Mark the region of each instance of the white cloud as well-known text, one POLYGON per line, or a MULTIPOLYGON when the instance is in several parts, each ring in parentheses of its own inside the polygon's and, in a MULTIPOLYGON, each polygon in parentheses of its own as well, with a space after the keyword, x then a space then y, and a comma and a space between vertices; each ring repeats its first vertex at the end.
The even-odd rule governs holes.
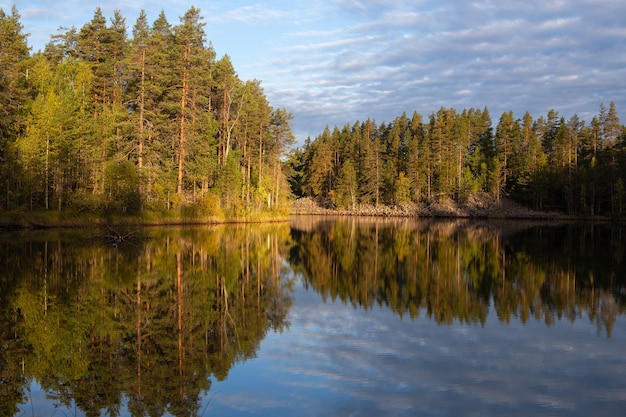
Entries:
POLYGON ((294 17, 293 13, 288 10, 283 10, 256 3, 258 4, 247 5, 226 11, 226 12, 208 16, 208 19, 213 22, 231 23, 235 22, 251 24, 265 24, 269 22, 274 22, 286 19, 290 19, 294 17))
POLYGON ((215 401, 240 411, 240 397, 230 394, 229 390, 239 391, 244 383, 258 388, 249 390, 246 403, 255 405, 255 411, 270 415, 274 409, 302 410, 304 415, 417 415, 424 414, 459 415, 499 415, 567 413, 588 414, 589 408, 601 405, 612 411, 620 409, 618 403, 626 397, 618 388, 623 385, 619 377, 626 369, 620 365, 615 373, 593 363, 590 353, 618 358, 621 352, 619 343, 605 343, 600 339, 589 338, 589 323, 559 321, 548 327, 541 320, 531 320, 523 324, 515 319, 506 325, 498 321, 495 311, 490 311, 484 325, 459 324, 439 325, 427 317, 401 318, 384 307, 375 306, 367 311, 348 300, 322 301, 313 289, 305 292, 299 285, 290 313, 291 329, 277 338, 268 338, 262 342, 257 359, 233 369, 224 385, 215 384, 215 401), (279 397, 281 405, 274 402, 279 397))

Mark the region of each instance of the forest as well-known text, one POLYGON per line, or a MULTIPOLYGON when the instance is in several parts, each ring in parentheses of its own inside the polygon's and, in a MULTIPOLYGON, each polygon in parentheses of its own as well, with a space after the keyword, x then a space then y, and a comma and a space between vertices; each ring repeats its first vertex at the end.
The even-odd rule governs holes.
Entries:
POLYGON ((31 54, 18 10, 14 6, 9 14, 0 10, 0 182, 0 208, 9 211, 62 211, 133 214, 147 209, 163 213, 170 211, 191 216, 240 216, 247 213, 275 213, 284 211, 290 194, 288 184, 282 169, 282 158, 294 139, 289 122, 292 114, 270 105, 258 80, 244 81, 239 78, 228 55, 218 59, 211 43, 207 41, 199 8, 190 7, 177 25, 170 24, 163 11, 151 25, 143 10, 130 30, 119 11, 108 21, 98 7, 91 21, 79 28, 62 28, 50 40, 43 51, 31 54))
POLYGON ((195 218, 218 217, 256 218, 288 214, 292 200, 308 196, 325 207, 351 210, 360 205, 402 206, 447 201, 463 202, 480 192, 497 202, 506 197, 534 210, 558 212, 579 216, 623 217, 626 200, 626 128, 621 124, 614 102, 599 105, 599 113, 587 122, 575 114, 566 118, 554 109, 536 119, 527 111, 521 118, 510 111, 503 113, 494 127, 488 108, 455 109, 442 107, 426 117, 416 112, 380 124, 370 119, 327 129, 298 148, 290 125, 293 115, 284 108, 272 108, 259 80, 241 81, 228 55, 218 58, 204 31, 200 10, 192 6, 175 26, 169 23, 163 11, 151 25, 143 10, 131 29, 118 11, 108 21, 97 7, 92 20, 79 28, 61 28, 41 52, 31 54, 17 8, 8 13, 0 10, 0 193, 0 209, 11 213, 62 212, 133 215, 151 213, 195 218))
POLYGON ((615 104, 611 102, 608 109, 600 103, 599 114, 587 123, 576 115, 566 118, 553 109, 535 120, 527 111, 520 120, 511 110, 502 114, 494 130, 488 109, 465 109, 460 112, 452 108, 442 108, 425 118, 415 111, 409 118, 405 113, 390 122, 378 124, 370 119, 341 127, 327 128, 313 140, 307 140, 302 150, 291 152, 292 186, 298 195, 313 197, 326 206, 353 210, 359 204, 401 205, 446 200, 464 201, 473 193, 488 193, 495 201, 510 198, 532 209, 587 216, 620 216, 624 214, 626 169, 626 129, 620 123, 615 104))

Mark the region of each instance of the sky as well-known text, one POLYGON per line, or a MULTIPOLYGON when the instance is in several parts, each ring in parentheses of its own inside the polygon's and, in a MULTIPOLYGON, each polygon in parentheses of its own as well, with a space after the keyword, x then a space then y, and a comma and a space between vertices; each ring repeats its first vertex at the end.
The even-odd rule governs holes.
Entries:
POLYGON ((241 80, 260 80, 271 105, 276 108, 284 108, 293 114, 292 128, 299 144, 320 134, 326 126, 341 126, 370 118, 378 123, 389 122, 406 112, 409 116, 416 111, 426 117, 442 107, 458 109, 488 108, 495 126, 503 112, 512 111, 518 119, 528 111, 535 119, 553 109, 566 118, 575 114, 587 121, 599 113, 600 104, 614 102, 623 124, 626 120, 626 2, 622 0, 393 0, 279 0, 275 1, 171 0, 167 2, 110 0, 101 3, 79 0, 0 0, 0 7, 7 12, 16 5, 33 51, 41 50, 60 27, 81 27, 92 19, 97 6, 109 20, 118 9, 126 20, 129 37, 141 9, 145 10, 151 25, 162 9, 172 26, 192 6, 199 8, 205 24, 205 31, 219 57, 228 53, 241 80))

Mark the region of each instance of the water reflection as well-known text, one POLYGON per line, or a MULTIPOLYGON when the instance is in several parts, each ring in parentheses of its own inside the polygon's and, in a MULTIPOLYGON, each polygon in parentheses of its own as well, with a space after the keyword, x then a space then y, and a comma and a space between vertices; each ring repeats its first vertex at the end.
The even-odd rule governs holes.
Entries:
POLYGON ((16 404, 27 404, 26 387, 34 378, 56 404, 71 408, 74 404, 88 416, 117 415, 125 398, 130 413, 136 416, 199 415, 202 395, 210 389, 211 378, 223 379, 235 363, 254 356, 260 342, 270 329, 283 329, 288 325, 286 317, 291 301, 290 279, 286 277, 280 259, 289 244, 289 227, 283 226, 194 228, 188 230, 154 229, 144 236, 114 248, 87 234, 47 234, 25 240, 16 235, 3 237, 2 306, 0 364, 3 395, 0 399, 0 415, 12 415, 18 411, 16 404))
POLYGON ((587 315, 596 325, 599 331, 610 337, 617 315, 624 312, 626 289, 626 277, 617 271, 625 271, 623 228, 617 226, 569 225, 518 223, 470 222, 465 220, 447 221, 415 221, 404 219, 375 220, 366 218, 298 218, 291 224, 295 245, 290 258, 292 268, 302 273, 306 284, 327 299, 339 299, 370 310, 374 305, 386 306, 401 316, 417 317, 423 312, 438 323, 484 323, 491 303, 501 321, 508 322, 515 316, 525 323, 531 318, 543 320, 548 325, 559 319, 575 320, 587 315))
MULTIPOLYGON (((340 363, 343 383, 381 380, 366 391, 368 396, 382 395, 400 404, 413 387, 413 370, 405 367, 408 359, 421 365, 422 385, 438 380, 447 387, 459 385, 453 367, 468 366, 464 358, 492 348, 477 340, 464 338, 462 355, 441 354, 441 334, 435 330, 429 338, 422 321, 408 319, 416 333, 399 324, 398 317, 424 317, 434 324, 476 324, 478 328, 493 320, 518 326, 541 323, 592 321, 602 339, 610 339, 617 316, 624 313, 626 288, 623 228, 606 226, 473 223, 465 221, 419 221, 390 219, 298 217, 289 224, 147 229, 115 248, 95 232, 64 231, 0 236, 0 382, 0 415, 51 415, 58 406, 76 415, 189 416, 204 415, 215 381, 223 381, 237 365, 257 355, 260 344, 271 330, 285 331, 285 336, 271 338, 270 345, 297 347, 281 355, 282 364, 331 375, 340 363), (39 414, 28 389, 40 385, 52 407, 39 414), (352 313, 323 313, 340 309, 330 303, 320 308, 318 294, 326 301, 339 300, 354 307, 352 313), (332 336, 331 361, 317 347, 315 340, 332 336), (318 323, 303 331, 289 332, 291 316, 303 323, 318 323), (300 285, 309 291, 305 301, 293 307, 295 290, 300 285), (308 352, 314 360, 310 363, 298 353, 308 352), (380 389, 395 378, 399 385, 380 389)), ((511 354, 511 361, 524 357, 539 358, 545 348, 511 354)), ((501 337, 500 329, 491 328, 480 337, 501 337)), ((281 385, 280 381, 262 381, 263 387, 281 385)), ((485 380, 483 368, 469 370, 485 380)), ((283 410, 286 416, 298 410, 297 405, 283 410)), ((519 371, 533 360, 524 360, 516 365, 519 371)), ((383 404, 367 400, 371 407, 383 404)), ((237 392, 245 400, 247 393, 237 392)))

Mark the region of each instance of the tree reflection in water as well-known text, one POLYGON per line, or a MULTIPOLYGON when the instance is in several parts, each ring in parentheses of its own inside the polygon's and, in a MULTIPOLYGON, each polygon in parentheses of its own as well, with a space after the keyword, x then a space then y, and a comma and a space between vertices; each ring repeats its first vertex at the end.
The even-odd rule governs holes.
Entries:
POLYGON ((0 374, 3 394, 0 398, 0 414, 9 416, 18 411, 17 404, 28 402, 27 387, 33 379, 37 380, 48 396, 59 405, 71 407, 73 403, 88 416, 99 416, 104 409, 107 415, 118 415, 125 398, 131 415, 200 415, 201 395, 209 391, 212 377, 222 380, 235 363, 254 357, 260 342, 268 331, 285 329, 288 325, 286 318, 291 302, 292 283, 280 260, 289 245, 289 227, 284 225, 150 230, 146 239, 138 239, 115 248, 82 234, 61 233, 30 236, 28 240, 10 237, 1 242, 5 271, 2 275, 0 374))
POLYGON ((306 285, 313 288, 325 298, 338 299, 369 310, 375 305, 385 305, 401 316, 417 317, 422 313, 444 325, 454 321, 484 324, 491 303, 501 321, 507 322, 514 316, 525 322, 531 318, 542 320, 548 325, 561 318, 573 321, 586 315, 609 337, 617 315, 624 312, 626 289, 625 277, 617 272, 626 270, 622 229, 618 226, 535 224, 520 222, 478 222, 465 220, 445 221, 397 219, 378 220, 365 218, 320 218, 302 217, 291 223, 294 246, 290 259, 292 268, 301 273, 306 285))
POLYGON ((146 229, 139 238, 115 247, 86 233, 65 231, 0 236, 0 334, 0 414, 10 416, 33 405, 28 390, 36 380, 50 401, 61 407, 75 407, 86 415, 181 416, 203 415, 213 380, 224 380, 235 364, 254 357, 267 332, 287 329, 296 276, 327 300, 339 300, 367 310, 382 305, 402 317, 426 316, 437 323, 483 323, 493 311, 501 322, 541 320, 550 325, 557 320, 591 319, 600 334, 610 338, 613 325, 625 306, 624 247, 623 227, 617 226, 564 225, 396 219, 297 217, 289 224, 146 229))

